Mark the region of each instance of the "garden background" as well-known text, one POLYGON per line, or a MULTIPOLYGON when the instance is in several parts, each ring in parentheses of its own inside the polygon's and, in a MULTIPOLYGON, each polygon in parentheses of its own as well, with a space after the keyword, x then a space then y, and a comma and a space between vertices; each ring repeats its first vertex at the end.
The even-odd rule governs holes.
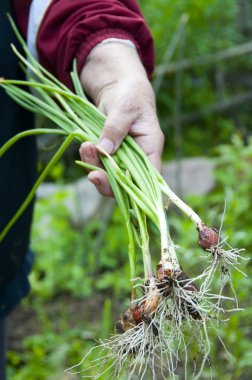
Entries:
MULTIPOLYGON (((251 72, 252 56, 252 4, 250 0, 154 0, 141 0, 140 4, 155 39, 156 53, 156 69, 152 84, 156 92, 159 119, 166 138, 164 161, 175 161, 178 192, 181 179, 181 163, 193 157, 207 157, 214 166, 214 188, 205 195, 182 194, 186 201, 211 225, 220 227, 226 202, 223 231, 232 246, 246 249, 244 256, 249 259, 252 251, 252 213, 251 205, 252 183, 252 115, 251 111, 252 91, 252 76, 251 72)), ((83 176, 83 172, 72 163, 78 155, 78 145, 73 145, 66 156, 52 171, 48 180, 60 190, 46 197, 39 197, 36 204, 31 244, 36 257, 35 267, 30 277, 32 285, 32 293, 12 315, 9 327, 8 373, 11 380, 57 380, 78 379, 78 377, 65 374, 64 369, 78 362, 97 339, 107 337, 113 330, 113 324, 128 305, 129 298, 127 249, 128 243, 120 214, 112 202, 101 202, 101 212, 95 213, 82 226, 71 219, 69 209, 64 201, 68 197, 66 184, 71 184, 83 176)), ((248 278, 237 272, 233 273, 233 281, 242 311, 228 316, 229 321, 220 327, 219 334, 231 355, 227 353, 215 335, 211 336, 212 352, 201 379, 209 379, 212 373, 213 379, 232 380, 250 380, 252 376, 252 322, 251 281, 252 269, 250 260, 242 261, 240 269, 246 272, 248 278)), ((195 229, 189 220, 171 208, 168 213, 172 233, 180 245, 179 254, 182 258, 186 273, 193 276, 202 270, 199 258, 202 254, 197 247, 195 229)), ((39 170, 43 167, 57 142, 39 140, 40 151, 39 170)), ((155 236, 153 235, 153 251, 155 248, 155 236)), ((43 124, 45 120, 37 120, 43 124)))

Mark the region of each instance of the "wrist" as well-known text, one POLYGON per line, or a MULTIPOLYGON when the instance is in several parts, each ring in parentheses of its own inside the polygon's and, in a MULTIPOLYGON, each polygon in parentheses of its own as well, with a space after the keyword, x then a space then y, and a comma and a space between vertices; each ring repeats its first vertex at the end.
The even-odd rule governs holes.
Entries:
POLYGON ((103 92, 119 82, 126 80, 134 81, 134 77, 139 81, 148 81, 147 75, 144 67, 141 62, 136 49, 131 46, 117 42, 111 41, 110 43, 100 44, 95 47, 90 53, 82 70, 80 77, 84 90, 97 106, 98 105, 103 92))

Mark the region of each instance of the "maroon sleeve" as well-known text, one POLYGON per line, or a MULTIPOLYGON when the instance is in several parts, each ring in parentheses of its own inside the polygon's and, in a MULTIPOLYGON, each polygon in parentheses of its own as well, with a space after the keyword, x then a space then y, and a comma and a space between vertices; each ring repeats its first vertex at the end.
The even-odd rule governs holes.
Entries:
POLYGON ((12 3, 15 15, 15 20, 19 29, 24 37, 27 33, 28 20, 30 4, 31 4, 31 0, 21 0, 23 1, 17 0, 13 0, 12 3))
POLYGON ((154 64, 154 50, 152 37, 138 6, 136 0, 126 0, 122 1, 114 0, 53 0, 48 9, 44 17, 40 26, 37 38, 37 45, 40 62, 50 71, 66 84, 70 86, 70 80, 69 73, 72 68, 73 60, 76 56, 78 64, 78 69, 81 70, 90 51, 93 47, 104 39, 113 37, 123 39, 129 39, 136 45, 139 55, 150 78, 154 64))

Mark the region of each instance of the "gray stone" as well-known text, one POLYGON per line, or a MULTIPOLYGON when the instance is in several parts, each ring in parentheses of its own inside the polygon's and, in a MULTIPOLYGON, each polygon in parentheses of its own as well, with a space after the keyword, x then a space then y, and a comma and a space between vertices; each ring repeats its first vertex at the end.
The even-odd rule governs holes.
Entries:
POLYGON ((212 161, 206 158, 200 157, 194 158, 186 158, 176 161, 169 162, 163 165, 163 176, 173 191, 179 195, 189 194, 198 195, 205 195, 214 188, 215 184, 214 173, 214 165, 212 161))
POLYGON ((72 223, 77 226, 81 226, 89 220, 94 217, 101 218, 107 215, 108 211, 113 207, 114 201, 113 199, 102 197, 91 183, 85 177, 66 185, 62 185, 47 183, 42 184, 37 191, 37 198, 43 199, 58 194, 56 193, 64 194, 64 197, 62 197, 62 201, 66 208, 68 209, 70 218, 72 223))

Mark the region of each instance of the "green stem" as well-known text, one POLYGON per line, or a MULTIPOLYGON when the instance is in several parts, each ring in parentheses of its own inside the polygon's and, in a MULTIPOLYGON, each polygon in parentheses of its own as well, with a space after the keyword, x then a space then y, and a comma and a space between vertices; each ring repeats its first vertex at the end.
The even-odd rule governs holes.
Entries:
POLYGON ((150 202, 150 200, 146 196, 137 186, 133 184, 131 180, 129 180, 112 158, 110 155, 111 162, 113 162, 111 165, 114 171, 114 175, 116 178, 118 182, 125 190, 129 195, 138 205, 150 218, 158 227, 159 223, 156 215, 156 211, 154 207, 150 202))
POLYGON ((200 217, 183 201, 172 191, 168 185, 164 180, 160 174, 158 179, 160 187, 162 193, 166 195, 170 201, 174 204, 190 218, 195 225, 197 229, 201 230, 204 224, 200 217))
POLYGON ((88 128, 85 128, 85 122, 81 121, 77 115, 78 114, 75 114, 71 108, 59 93, 55 93, 56 98, 57 98, 68 114, 72 119, 74 123, 80 127, 83 131, 89 135, 89 140, 94 143, 98 142, 97 141, 97 138, 93 132, 88 128))
POLYGON ((73 72, 70 73, 72 81, 72 82, 74 86, 75 91, 78 96, 88 101, 86 96, 83 90, 83 88, 79 79, 79 78, 77 70, 77 61, 78 60, 74 59, 73 66, 73 72))
POLYGON ((131 222, 129 207, 129 202, 127 193, 123 192, 118 185, 114 177, 113 172, 110 165, 108 161, 103 156, 102 160, 107 172, 110 183, 115 197, 118 205, 123 216, 125 220, 128 234, 129 242, 128 252, 130 269, 131 285, 131 301, 136 300, 137 296, 136 291, 136 284, 135 280, 136 276, 136 251, 135 246, 134 231, 131 222))
POLYGON ((117 155, 127 168, 139 188, 144 192, 146 196, 148 196, 151 201, 155 203, 155 197, 153 193, 152 183, 149 179, 149 176, 146 170, 146 168, 137 155, 133 153, 131 149, 128 148, 127 144, 123 143, 120 149, 118 150, 117 155))
POLYGON ((143 161, 146 166, 146 170, 148 174, 149 179, 152 184, 156 198, 156 212, 159 222, 159 227, 161 238, 161 261, 164 269, 170 270, 173 272, 179 270, 180 268, 179 262, 176 253, 175 247, 173 242, 169 234, 168 229, 165 212, 163 205, 162 193, 159 184, 158 178, 160 177, 162 178, 160 174, 157 170, 151 163, 142 153, 139 148, 140 147, 135 146, 136 149, 132 151, 134 151, 136 157, 140 152, 139 157, 143 159, 143 161))
MULTIPOLYGON (((56 123, 63 129, 64 129, 69 133, 73 132, 76 127, 73 121, 70 120, 65 113, 62 112, 62 110, 59 110, 54 107, 50 106, 42 100, 37 98, 33 95, 17 87, 6 86, 6 92, 15 100, 24 107, 33 112, 35 112, 47 117, 52 120, 56 123)), ((5 87, 4 85, 1 86, 5 87)))
POLYGON ((86 169, 93 171, 100 171, 106 174, 107 174, 106 171, 101 168, 94 165, 92 165, 82 161, 76 160, 75 163, 80 166, 81 166, 86 169))
POLYGON ((37 82, 33 80, 12 80, 8 79, 0 78, 0 85, 2 84, 3 86, 14 85, 18 87, 21 86, 29 87, 37 89, 38 88, 43 90, 49 94, 53 97, 55 92, 62 96, 69 101, 73 100, 75 102, 82 105, 86 110, 92 113, 95 117, 95 119, 99 118, 100 121, 104 122, 105 118, 104 114, 91 103, 83 98, 82 98, 75 94, 70 90, 68 88, 64 89, 58 87, 52 82, 47 83, 43 83, 37 82))
POLYGON ((145 278, 146 280, 150 278, 154 277, 153 273, 151 256, 149 246, 149 236, 147 228, 146 218, 144 213, 141 212, 141 211, 135 202, 132 202, 133 206, 134 209, 136 213, 140 231, 141 240, 141 244, 143 259, 145 274, 145 278))
MULTIPOLYGON (((163 205, 163 202, 161 190, 159 186, 158 179, 159 173, 149 160, 141 153, 139 156, 138 154, 140 150, 138 147, 134 151, 136 156, 140 157, 145 167, 146 175, 148 175, 149 181, 151 182, 153 191, 152 192, 154 199, 156 208, 156 212, 158 219, 159 223, 159 227, 161 238, 161 261, 173 271, 179 269, 179 265, 174 245, 172 241, 168 232, 167 223, 163 205)), ((130 148, 127 149, 130 151, 130 148)))
MULTIPOLYGON (((35 193, 39 186, 43 181, 46 177, 52 168, 57 162, 68 147, 74 139, 75 137, 76 139, 76 133, 71 133, 73 134, 69 135, 58 150, 48 164, 37 180, 26 198, 18 210, 3 230, 0 235, 0 243, 14 224, 19 218, 31 202, 35 194, 35 193)), ((80 134, 80 133, 77 134, 78 138, 80 134)))
MULTIPOLYGON (((200 217, 183 201, 172 191, 161 175, 156 168, 152 167, 156 172, 159 184, 159 186, 163 194, 165 194, 170 200, 173 203, 191 219, 198 229, 202 229, 203 223, 200 217)), ((148 159, 144 153, 132 137, 128 136, 127 136, 125 140, 126 143, 140 155, 144 162, 148 163, 148 159)))
POLYGON ((29 136, 37 135, 42 134, 62 135, 64 135, 66 136, 66 132, 64 130, 56 129, 42 129, 38 128, 36 129, 28 130, 20 133, 16 135, 7 141, 0 149, 0 157, 2 157, 8 149, 18 141, 23 138, 29 136))
POLYGON ((49 78, 50 78, 53 83, 64 89, 66 89, 68 88, 64 85, 56 78, 42 66, 38 63, 36 59, 32 56, 26 45, 26 43, 24 39, 22 37, 18 29, 15 24, 14 20, 13 19, 9 13, 7 13, 7 17, 8 17, 10 23, 13 30, 25 53, 29 60, 32 64, 33 65, 38 68, 42 75, 44 74, 49 78))

